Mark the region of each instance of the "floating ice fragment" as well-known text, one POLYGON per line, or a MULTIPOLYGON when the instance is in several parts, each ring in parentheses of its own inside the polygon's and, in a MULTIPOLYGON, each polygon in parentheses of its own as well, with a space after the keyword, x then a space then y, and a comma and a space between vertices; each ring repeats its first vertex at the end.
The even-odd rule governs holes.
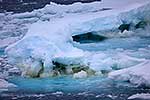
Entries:
POLYGON ((133 100, 138 99, 150 100, 150 94, 148 93, 143 93, 139 94, 135 94, 127 98, 130 99, 128 100, 135 99, 133 100))
POLYGON ((82 78, 86 78, 88 76, 87 73, 88 72, 82 71, 79 72, 74 74, 73 77, 78 79, 82 78))
POLYGON ((17 87, 17 86, 11 83, 9 83, 3 79, 0 79, 0 89, 8 89, 10 87, 17 87))

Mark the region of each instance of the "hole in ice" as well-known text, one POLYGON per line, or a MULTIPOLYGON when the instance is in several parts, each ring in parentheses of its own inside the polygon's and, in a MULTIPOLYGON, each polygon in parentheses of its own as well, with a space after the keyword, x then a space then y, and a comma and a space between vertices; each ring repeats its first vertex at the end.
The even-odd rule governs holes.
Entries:
POLYGON ((135 26, 136 29, 140 28, 144 28, 143 29, 148 25, 148 21, 147 21, 141 20, 143 21, 138 22, 135 26))
POLYGON ((88 32, 88 33, 78 35, 72 36, 74 42, 75 41, 81 43, 88 43, 99 42, 104 40, 108 38, 106 37, 94 34, 92 32, 88 32))
POLYGON ((122 24, 117 28, 122 32, 126 31, 125 30, 129 31, 131 25, 129 24, 122 24))

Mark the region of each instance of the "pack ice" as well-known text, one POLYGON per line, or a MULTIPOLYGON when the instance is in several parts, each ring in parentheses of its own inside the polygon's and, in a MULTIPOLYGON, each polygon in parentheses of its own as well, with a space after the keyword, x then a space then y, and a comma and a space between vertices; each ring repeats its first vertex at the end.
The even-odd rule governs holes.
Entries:
MULTIPOLYGON (((96 2, 85 4, 80 3, 76 3, 71 5, 59 5, 52 3, 46 6, 42 9, 36 10, 32 12, 28 12, 20 14, 13 14, 13 18, 19 19, 26 18, 26 19, 31 18, 38 18, 38 21, 32 24, 28 24, 28 31, 22 39, 6 48, 6 52, 9 58, 9 62, 19 67, 22 71, 23 75, 34 77, 35 76, 46 77, 50 76, 53 72, 54 65, 53 61, 63 64, 68 65, 67 67, 74 65, 89 66, 92 70, 96 71, 105 70, 112 71, 112 65, 118 64, 123 68, 132 66, 136 64, 142 63, 146 59, 137 59, 133 57, 127 55, 132 51, 120 51, 116 50, 117 54, 112 52, 106 53, 98 52, 94 53, 77 48, 73 46, 74 40, 73 42, 72 36, 86 33, 90 32, 110 38, 112 38, 124 35, 125 36, 133 35, 144 36, 149 36, 149 27, 143 32, 137 32, 142 30, 133 29, 129 32, 125 31, 122 35, 118 27, 124 25, 130 24, 134 25, 144 20, 149 20, 150 16, 150 0, 126 0, 122 1, 118 0, 104 0, 101 2, 96 2), (128 65, 124 64, 128 61, 128 65)), ((145 66, 149 67, 150 65, 145 66)))

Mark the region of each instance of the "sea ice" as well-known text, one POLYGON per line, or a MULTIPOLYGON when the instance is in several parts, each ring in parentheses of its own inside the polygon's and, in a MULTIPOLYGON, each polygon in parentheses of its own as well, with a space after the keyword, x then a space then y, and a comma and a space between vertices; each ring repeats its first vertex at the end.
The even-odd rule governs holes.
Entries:
MULTIPOLYGON (((40 76, 45 77, 50 75, 54 66, 52 62, 55 61, 66 64, 77 64, 81 65, 85 64, 97 71, 101 70, 105 70, 112 71, 112 65, 117 64, 122 67, 116 67, 121 68, 129 67, 141 62, 142 60, 136 59, 127 55, 119 54, 113 58, 114 57, 109 57, 105 58, 105 54, 103 60, 95 61, 95 59, 100 59, 102 58, 92 56, 91 57, 95 58, 90 60, 85 58, 89 55, 93 55, 89 52, 86 52, 73 46, 73 42, 72 36, 78 34, 83 34, 87 32, 94 32, 99 35, 103 35, 110 38, 115 37, 120 34, 118 27, 123 24, 136 24, 140 21, 147 20, 148 17, 150 17, 150 10, 149 6, 150 4, 150 0, 126 0, 122 1, 118 0, 105 0, 101 2, 96 2, 87 4, 77 3, 68 6, 63 5, 59 5, 52 3, 44 8, 39 10, 36 10, 30 13, 28 11, 27 13, 10 15, 11 20, 13 17, 18 22, 24 19, 28 19, 27 21, 23 20, 27 25, 28 31, 22 39, 11 45, 6 48, 6 53, 11 64, 14 64, 19 67, 22 71, 24 75, 36 77, 40 76), (119 59, 124 57, 127 59, 119 59), (104 8, 109 8, 107 10, 104 8), (30 22, 29 18, 31 20, 31 24, 30 22), (128 61, 128 65, 126 64, 128 61)), ((134 34, 134 29, 133 32, 134 34)))

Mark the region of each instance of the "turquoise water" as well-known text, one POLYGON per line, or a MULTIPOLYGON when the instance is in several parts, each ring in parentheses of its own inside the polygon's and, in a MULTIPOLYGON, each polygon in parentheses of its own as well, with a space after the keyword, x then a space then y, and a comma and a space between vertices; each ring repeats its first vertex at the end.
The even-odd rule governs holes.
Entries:
POLYGON ((0 48, 0 56, 4 55, 4 48, 0 48))
POLYGON ((10 78, 9 81, 10 82, 15 84, 19 87, 15 89, 18 90, 29 92, 27 91, 34 92, 55 92, 59 91, 66 92, 71 92, 75 93, 87 91, 95 91, 95 86, 98 90, 99 87, 100 91, 102 88, 109 88, 112 84, 116 83, 115 82, 104 77, 92 77, 84 79, 75 79, 71 77, 73 76, 61 76, 63 77, 46 78, 26 78, 18 77, 10 78))

